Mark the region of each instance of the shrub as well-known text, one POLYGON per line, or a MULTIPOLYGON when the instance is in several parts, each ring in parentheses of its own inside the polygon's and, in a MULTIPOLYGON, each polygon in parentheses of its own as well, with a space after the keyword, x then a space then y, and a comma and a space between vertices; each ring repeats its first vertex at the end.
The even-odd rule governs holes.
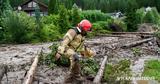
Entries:
POLYGON ((95 31, 97 33, 109 33, 107 32, 112 30, 109 29, 108 22, 106 21, 98 21, 95 23, 93 23, 93 31, 95 31))
POLYGON ((138 27, 137 23, 138 25, 138 21, 136 21, 136 15, 135 11, 130 11, 132 12, 129 12, 126 14, 127 18, 126 17, 127 30, 128 31, 132 32, 137 30, 137 25, 138 27))
POLYGON ((56 25, 57 27, 58 23, 59 15, 51 14, 48 16, 46 16, 42 17, 41 22, 43 25, 52 24, 56 25))
POLYGON ((107 64, 104 72, 104 81, 105 81, 110 84, 130 84, 128 80, 119 80, 118 82, 117 77, 124 77, 131 76, 130 69, 130 64, 131 64, 130 60, 128 60, 124 59, 126 60, 121 60, 118 64, 110 65, 112 64, 107 64))
POLYGON ((0 16, 0 44, 4 39, 4 34, 5 32, 1 24, 2 24, 2 20, 0 16))
POLYGON ((123 31, 127 31, 127 26, 125 22, 123 20, 119 19, 114 19, 110 21, 109 22, 109 28, 113 31, 122 32, 123 31))
POLYGON ((54 41, 59 39, 62 35, 61 33, 60 35, 59 28, 60 30, 58 22, 59 18, 59 15, 57 15, 51 14, 51 15, 43 17, 42 17, 41 21, 42 25, 41 32, 40 38, 41 36, 42 41, 54 41))
POLYGON ((49 25, 44 25, 44 26, 41 30, 41 36, 44 42, 45 41, 54 41, 59 39, 63 36, 62 35, 61 33, 60 35, 59 28, 53 24, 47 24, 49 25))
POLYGON ((146 11, 145 8, 141 8, 136 11, 136 18, 139 24, 140 23, 152 23, 158 25, 160 25, 159 21, 160 23, 160 16, 156 8, 153 7, 153 9, 152 7, 150 11, 146 11))
POLYGON ((72 26, 76 26, 80 21, 81 20, 80 16, 79 12, 80 13, 78 6, 75 4, 74 3, 72 10, 72 26))
POLYGON ((145 15, 145 11, 144 10, 146 9, 142 8, 139 8, 141 9, 137 9, 136 12, 136 16, 135 16, 137 21, 138 21, 139 24, 143 23, 143 19, 145 15))
POLYGON ((1 26, 0 29, 0 44, 4 38, 4 32, 1 26))
POLYGON ((113 31, 126 31, 127 30, 127 26, 124 21, 123 21, 119 19, 108 19, 105 21, 98 21, 94 23, 93 24, 93 28, 91 34, 90 32, 88 36, 90 37, 100 34, 104 34, 109 33, 113 31))
POLYGON ((143 22, 148 23, 154 23, 155 24, 160 25, 159 21, 160 23, 160 16, 156 8, 152 8, 151 11, 148 11, 145 16, 143 20, 143 22))
POLYGON ((8 11, 8 13, 7 11, 3 17, 2 22, 5 32, 6 30, 5 39, 6 41, 10 42, 23 43, 30 42, 30 40, 32 40, 34 35, 35 29, 36 28, 35 21, 32 17, 29 17, 26 13, 22 12, 19 13, 11 11, 8 11))
POLYGON ((87 36, 90 38, 99 34, 101 34, 110 33, 111 31, 108 26, 108 22, 106 21, 98 21, 94 23, 93 22, 92 31, 90 34, 89 32, 87 36))
POLYGON ((100 10, 83 10, 85 11, 81 11, 80 15, 82 19, 87 19, 92 22, 101 21, 105 21, 110 18, 112 18, 106 14, 101 12, 100 10))
POLYGON ((131 49, 135 57, 139 56, 143 53, 141 53, 141 49, 139 48, 133 48, 131 49))
POLYGON ((58 24, 60 28, 59 32, 62 33, 66 33, 67 31, 71 26, 69 22, 69 18, 67 9, 63 6, 65 5, 60 5, 60 8, 58 12, 59 13, 59 17, 58 24))

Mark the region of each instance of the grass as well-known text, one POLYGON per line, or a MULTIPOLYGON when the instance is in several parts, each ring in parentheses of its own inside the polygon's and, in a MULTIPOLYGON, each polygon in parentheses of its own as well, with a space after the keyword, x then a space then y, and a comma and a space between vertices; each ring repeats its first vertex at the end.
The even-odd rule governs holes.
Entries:
POLYGON ((130 64, 131 64, 130 60, 122 60, 117 64, 112 64, 114 65, 108 64, 107 63, 104 73, 104 82, 107 82, 109 84, 130 84, 130 81, 126 80, 119 80, 121 81, 116 80, 118 76, 119 77, 127 77, 131 76, 130 70, 131 72, 130 68, 130 64))
POLYGON ((143 76, 150 77, 154 77, 156 81, 157 79, 159 83, 160 81, 160 60, 151 60, 146 62, 143 74, 143 76))
POLYGON ((133 48, 131 49, 135 57, 142 55, 141 54, 141 49, 139 48, 133 48))

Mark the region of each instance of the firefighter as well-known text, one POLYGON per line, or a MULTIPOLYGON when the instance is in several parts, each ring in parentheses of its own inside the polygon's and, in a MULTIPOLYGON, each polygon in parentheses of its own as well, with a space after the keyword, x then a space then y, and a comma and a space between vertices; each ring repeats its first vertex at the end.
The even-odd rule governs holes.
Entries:
POLYGON ((70 83, 74 81, 81 81, 82 83, 83 79, 81 76, 80 72, 79 55, 83 56, 84 57, 93 57, 95 54, 96 53, 89 48, 84 45, 85 36, 87 35, 87 32, 90 32, 92 27, 92 23, 91 25, 90 21, 86 20, 82 20, 77 26, 77 27, 70 29, 68 31, 63 38, 63 41, 61 42, 59 48, 58 46, 58 50, 56 54, 56 59, 58 60, 63 55, 68 57, 70 61, 70 72, 69 76, 67 76, 64 82, 66 83, 70 83))

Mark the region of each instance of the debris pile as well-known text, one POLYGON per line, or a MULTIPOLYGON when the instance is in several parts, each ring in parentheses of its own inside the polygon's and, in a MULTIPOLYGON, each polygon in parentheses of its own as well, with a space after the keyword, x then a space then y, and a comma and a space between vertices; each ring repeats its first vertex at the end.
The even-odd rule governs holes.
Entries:
MULTIPOLYGON (((107 68, 106 64, 116 64, 120 62, 121 60, 128 59, 131 61, 131 71, 135 73, 131 73, 132 75, 134 74, 135 76, 136 71, 132 71, 138 69, 136 70, 143 68, 136 68, 139 66, 136 66, 135 62, 136 62, 144 57, 148 57, 148 56, 152 58, 157 57, 155 58, 159 59, 160 50, 156 42, 156 39, 152 35, 147 38, 141 38, 141 35, 145 35, 142 33, 126 33, 128 34, 122 33, 124 34, 114 34, 98 36, 92 39, 88 39, 84 44, 96 51, 97 55, 94 58, 99 65, 99 70, 97 70, 98 74, 93 76, 95 76, 95 78, 91 78, 93 82, 98 83, 103 81, 104 76, 103 71, 107 68)), ((34 84, 38 84, 36 83, 43 84, 52 84, 63 83, 63 81, 65 77, 68 73, 69 72, 68 67, 57 66, 53 67, 52 68, 46 65, 44 65, 38 64, 38 61, 36 60, 37 52, 42 49, 44 53, 49 53, 52 51, 48 48, 53 44, 51 43, 45 43, 43 44, 38 44, 34 45, 30 44, 16 45, 2 45, 0 48, 0 63, 6 64, 8 67, 7 76, 4 75, 2 80, 2 84, 6 84, 8 81, 8 84, 22 84, 24 81, 24 79, 30 79, 27 77, 31 77, 31 82, 34 84), (31 71, 30 74, 26 72, 31 71), (32 75, 32 71, 33 73, 35 75, 32 75)), ((142 73, 143 72, 138 72, 140 73, 142 73)))

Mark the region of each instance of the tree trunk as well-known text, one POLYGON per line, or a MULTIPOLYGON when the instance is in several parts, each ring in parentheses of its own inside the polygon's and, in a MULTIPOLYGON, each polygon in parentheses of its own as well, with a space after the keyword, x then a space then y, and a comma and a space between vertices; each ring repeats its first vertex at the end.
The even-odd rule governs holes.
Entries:
POLYGON ((149 38, 141 40, 138 41, 134 41, 134 42, 122 45, 121 48, 128 48, 139 45, 146 42, 153 40, 153 38, 149 38))
POLYGON ((100 84, 102 76, 103 76, 103 74, 107 60, 107 56, 104 56, 104 58, 102 62, 99 70, 96 76, 93 81, 93 83, 98 84, 100 84))
POLYGON ((137 37, 137 36, 145 38, 149 37, 153 37, 153 35, 147 34, 142 35, 144 34, 140 35, 142 34, 100 34, 96 36, 105 37, 118 37, 131 38, 137 37))
POLYGON ((31 67, 27 73, 26 78, 25 76, 24 83, 22 84, 32 84, 33 78, 38 64, 39 58, 39 53, 35 58, 33 63, 32 63, 31 67))
POLYGON ((135 36, 135 34, 148 35, 153 35, 155 33, 151 32, 113 32, 110 34, 134 34, 135 36))

